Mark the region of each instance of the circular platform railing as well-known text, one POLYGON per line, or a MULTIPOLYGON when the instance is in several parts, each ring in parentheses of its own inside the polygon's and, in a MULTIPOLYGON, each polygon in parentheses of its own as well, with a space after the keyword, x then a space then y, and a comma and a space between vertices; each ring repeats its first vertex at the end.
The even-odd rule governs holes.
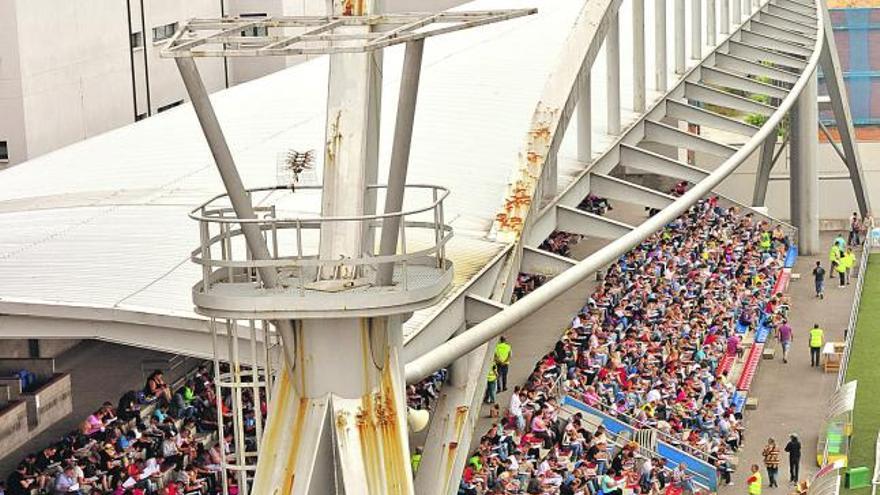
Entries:
MULTIPOLYGON (((223 297, 286 294, 304 296, 358 290, 361 294, 374 286, 375 275, 382 264, 393 264, 392 285, 382 289, 383 294, 435 285, 450 278, 451 265, 445 258, 445 246, 452 236, 452 228, 445 224, 444 201, 450 193, 444 187, 431 185, 406 185, 406 192, 410 203, 422 203, 415 207, 398 212, 352 216, 279 216, 279 203, 288 199, 296 199, 298 194, 321 193, 321 186, 274 186, 247 190, 252 198, 263 194, 263 203, 254 207, 257 218, 247 219, 237 218, 225 194, 217 195, 191 212, 189 217, 199 222, 200 246, 191 253, 191 260, 202 267, 202 280, 193 288, 197 306, 201 306, 198 297, 225 290, 223 297), (320 255, 321 231, 332 224, 344 225, 349 230, 352 224, 360 226, 362 234, 361 250, 348 257, 325 258, 320 255), (270 254, 270 259, 255 259, 244 238, 242 225, 257 225, 270 254), (398 249, 393 253, 379 253, 379 244, 382 228, 398 228, 398 249), (268 289, 262 281, 261 269, 270 268, 278 275, 275 289, 268 289), (238 292, 228 292, 233 285, 238 292)), ((368 193, 379 195, 386 185, 368 186, 368 193)))

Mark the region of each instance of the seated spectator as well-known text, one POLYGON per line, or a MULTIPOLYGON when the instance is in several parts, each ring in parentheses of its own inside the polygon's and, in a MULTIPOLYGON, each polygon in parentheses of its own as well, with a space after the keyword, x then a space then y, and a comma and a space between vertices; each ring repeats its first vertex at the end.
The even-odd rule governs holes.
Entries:
POLYGON ((164 373, 160 370, 155 370, 147 379, 144 389, 144 394, 148 397, 156 398, 166 403, 171 403, 172 395, 170 388, 164 381, 164 373))

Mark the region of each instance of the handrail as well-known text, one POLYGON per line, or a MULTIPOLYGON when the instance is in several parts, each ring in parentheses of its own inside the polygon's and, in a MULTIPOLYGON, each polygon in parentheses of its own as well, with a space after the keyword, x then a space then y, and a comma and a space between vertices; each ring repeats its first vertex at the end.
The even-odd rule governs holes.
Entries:
POLYGON ((842 386, 846 379, 847 370, 855 335, 862 293, 866 276, 867 264, 870 253, 870 236, 866 235, 862 245, 862 251, 860 255, 857 280, 854 294, 854 298, 847 326, 844 352, 842 357, 837 379, 836 390, 842 386))
POLYGON ((876 495, 878 485, 880 485, 880 431, 878 431, 877 438, 875 442, 875 459, 874 470, 871 483, 872 486, 871 491, 871 495, 876 495))
MULTIPOLYGON (((775 111, 759 130, 746 143, 715 170, 668 206, 633 230, 613 241, 508 307, 407 364, 405 375, 407 383, 415 382, 452 362, 497 337, 559 297, 603 267, 606 266, 681 215, 691 206, 707 195, 742 164, 772 134, 795 103, 805 87, 815 75, 824 41, 824 24, 817 20, 817 36, 813 52, 801 76, 775 111)), ((817 19, 822 19, 821 5, 816 3, 817 19)))
MULTIPOLYGON (((412 215, 429 211, 439 207, 451 192, 447 188, 435 185, 419 184, 406 184, 406 189, 425 189, 441 193, 429 205, 411 210, 405 210, 394 212, 354 216, 280 218, 270 217, 266 218, 244 219, 233 217, 224 218, 206 215, 207 210, 214 201, 229 196, 225 193, 216 195, 189 212, 189 218, 199 221, 207 221, 217 223, 232 223, 237 224, 274 222, 272 223, 321 222, 343 222, 373 220, 412 215)), ((293 192, 297 190, 322 190, 323 186, 310 185, 302 186, 266 186, 245 190, 248 193, 285 190, 293 192)), ((367 185, 367 190, 384 189, 389 186, 382 184, 367 185)))

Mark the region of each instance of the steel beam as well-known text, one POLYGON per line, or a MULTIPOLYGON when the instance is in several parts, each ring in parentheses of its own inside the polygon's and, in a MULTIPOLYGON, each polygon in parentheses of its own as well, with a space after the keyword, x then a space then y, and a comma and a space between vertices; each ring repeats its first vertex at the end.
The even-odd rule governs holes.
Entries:
POLYGON ((772 37, 778 39, 788 42, 802 45, 809 48, 815 44, 815 39, 805 35, 756 20, 751 20, 747 29, 754 33, 772 37))
POLYGON ((723 35, 728 35, 730 32, 730 0, 720 0, 720 33, 723 35))
POLYGON ((675 119, 734 133, 749 137, 757 133, 758 128, 744 122, 737 120, 679 101, 670 99, 666 101, 666 116, 675 119))
POLYGON ((793 20, 777 15, 769 13, 765 11, 762 11, 758 14, 757 19, 763 22, 774 25, 778 27, 794 31, 801 34, 809 36, 815 36, 816 32, 815 28, 793 20))
POLYGON ((707 43, 710 47, 714 47, 716 44, 716 33, 717 29, 716 24, 716 0, 707 0, 706 10, 707 12, 707 43))
POLYGON ((815 15, 816 11, 814 7, 807 7, 802 4, 795 2, 787 0, 771 0, 770 3, 806 15, 815 15))
POLYGON ((620 144, 621 154, 620 165, 625 167, 680 180, 696 183, 708 177, 708 172, 693 166, 641 148, 620 144))
POLYGON ((790 85, 797 81, 798 75, 794 73, 742 58, 732 55, 719 52, 715 54, 715 66, 729 71, 746 75, 768 77, 776 81, 790 85))
POLYGON ((799 71, 803 70, 806 66, 807 62, 804 60, 790 56, 770 51, 751 45, 733 40, 728 40, 728 53, 738 57, 759 62, 767 62, 792 68, 799 71))
POLYGON ((686 31, 685 18, 685 0, 673 0, 674 4, 674 19, 675 41, 674 47, 675 63, 675 73, 680 75, 685 73, 686 67, 686 58, 685 35, 686 31))
POLYGON ((694 60, 702 60, 702 31, 703 27, 702 20, 702 0, 691 0, 691 58, 694 60))
POLYGON ((864 217, 872 214, 871 206, 858 148, 845 84, 829 16, 826 5, 822 4, 823 23, 825 35, 819 62, 823 72, 825 85, 828 92, 838 131, 841 138, 841 145, 847 158, 845 162, 849 172, 860 214, 864 217))
POLYGON ((676 198, 652 189, 617 178, 602 174, 591 173, 591 189, 596 195, 614 200, 621 201, 657 209, 662 209, 670 205, 676 198))
POLYGON ((765 6, 766 12, 798 22, 808 26, 813 25, 817 22, 817 18, 814 13, 811 15, 806 15, 794 10, 789 9, 772 3, 769 3, 765 6))
POLYGON ((607 123, 606 132, 610 135, 617 135, 621 132, 620 87, 620 53, 619 30, 619 16, 616 12, 610 20, 605 42, 606 50, 606 93, 607 123))
POLYGON ((590 72, 588 69, 578 81, 577 127, 577 160, 588 165, 592 160, 592 125, 591 102, 591 83, 590 72))
POLYGON ((790 113, 790 160, 791 180, 790 184, 791 214, 792 224, 798 228, 798 242, 799 252, 805 255, 813 255, 819 252, 819 218, 818 153, 818 135, 817 124, 818 120, 817 83, 815 75, 809 75, 807 84, 790 113))
POLYGON ((746 30, 740 31, 740 41, 755 46, 759 46, 765 49, 769 49, 775 51, 800 57, 808 57, 813 51, 809 48, 798 44, 794 44, 786 41, 746 30))
POLYGON ((580 209, 562 205, 557 205, 556 209, 557 223, 557 229, 563 231, 594 238, 607 239, 615 239, 631 231, 634 227, 630 225, 605 217, 580 210, 580 209))
POLYGON ((646 141, 669 145, 710 154, 722 158, 728 158, 736 152, 736 148, 719 142, 714 141, 700 135, 691 133, 675 127, 659 122, 645 120, 645 133, 644 140, 646 141))
POLYGON ((645 111, 646 99, 646 79, 645 56, 645 11, 644 0, 632 0, 632 31, 633 53, 633 110, 637 113, 641 113, 645 111))
POLYGON ((705 66, 701 68, 701 81, 715 86, 721 86, 732 89, 749 93, 763 94, 773 98, 783 99, 788 93, 785 89, 761 82, 757 80, 735 74, 716 68, 705 66))
POLYGON ((772 115, 776 110, 774 107, 746 98, 712 88, 699 83, 685 82, 685 98, 691 101, 695 101, 727 108, 746 113, 753 113, 766 116, 772 115))
POLYGON ((762 143, 754 188, 752 206, 765 206, 766 196, 769 178, 774 164, 775 147, 777 140, 778 133, 773 133, 762 143))
MULTIPOLYGON (((402 211, 411 144, 424 44, 424 38, 406 44, 398 101, 397 113, 385 199, 384 212, 387 215, 402 211)), ((401 216, 388 216, 382 220, 382 224, 379 251, 379 256, 389 256, 397 253, 401 216)), ((394 267, 394 262, 381 264, 376 275, 376 285, 381 286, 391 285, 394 267)))
POLYGON ((655 0, 654 15, 654 41, 655 63, 655 90, 661 92, 666 92, 668 87, 667 45, 666 0, 655 0))
POLYGON ((556 276, 575 265, 576 261, 566 257, 537 248, 528 246, 524 246, 520 268, 521 272, 546 276, 551 278, 556 276))

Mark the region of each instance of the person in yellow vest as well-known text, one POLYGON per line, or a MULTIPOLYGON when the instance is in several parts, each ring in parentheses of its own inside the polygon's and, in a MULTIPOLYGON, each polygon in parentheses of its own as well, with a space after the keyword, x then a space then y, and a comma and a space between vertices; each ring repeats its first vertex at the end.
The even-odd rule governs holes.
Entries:
POLYGON ((417 447, 414 452, 411 456, 411 467, 414 475, 418 470, 422 459, 422 453, 423 451, 422 447, 417 447))
POLYGON ((762 251, 769 251, 772 245, 771 235, 769 231, 763 231, 760 236, 759 246, 762 251))
POLYGON ((833 277, 833 272, 835 272, 837 264, 839 263, 841 257, 841 253, 837 244, 833 242, 829 252, 829 260, 831 268, 831 273, 829 273, 829 278, 833 277))
POLYGON ((847 248, 842 260, 845 266, 846 272, 845 281, 848 286, 851 282, 851 277, 852 269, 856 261, 855 256, 851 248, 847 248))
POLYGON ((748 495, 760 495, 762 491, 762 479, 758 464, 753 464, 751 467, 751 474, 747 479, 748 491, 748 495))
POLYGON ((494 359, 498 372, 498 391, 506 391, 508 383, 507 379, 512 349, 504 336, 501 336, 495 348, 494 359))
POLYGON ((809 334, 809 342, 811 357, 811 367, 816 367, 820 366, 820 356, 822 347, 824 344, 824 330, 820 328, 817 322, 810 331, 809 334))
POLYGON ((847 269, 845 256, 842 255, 838 260, 837 264, 834 266, 838 276, 839 280, 839 288, 845 288, 846 284, 846 275, 847 269))
POLYGON ((497 388, 497 380, 498 376, 497 367, 495 363, 493 362, 489 370, 487 377, 487 385, 485 397, 485 403, 490 404, 495 404, 497 388))

